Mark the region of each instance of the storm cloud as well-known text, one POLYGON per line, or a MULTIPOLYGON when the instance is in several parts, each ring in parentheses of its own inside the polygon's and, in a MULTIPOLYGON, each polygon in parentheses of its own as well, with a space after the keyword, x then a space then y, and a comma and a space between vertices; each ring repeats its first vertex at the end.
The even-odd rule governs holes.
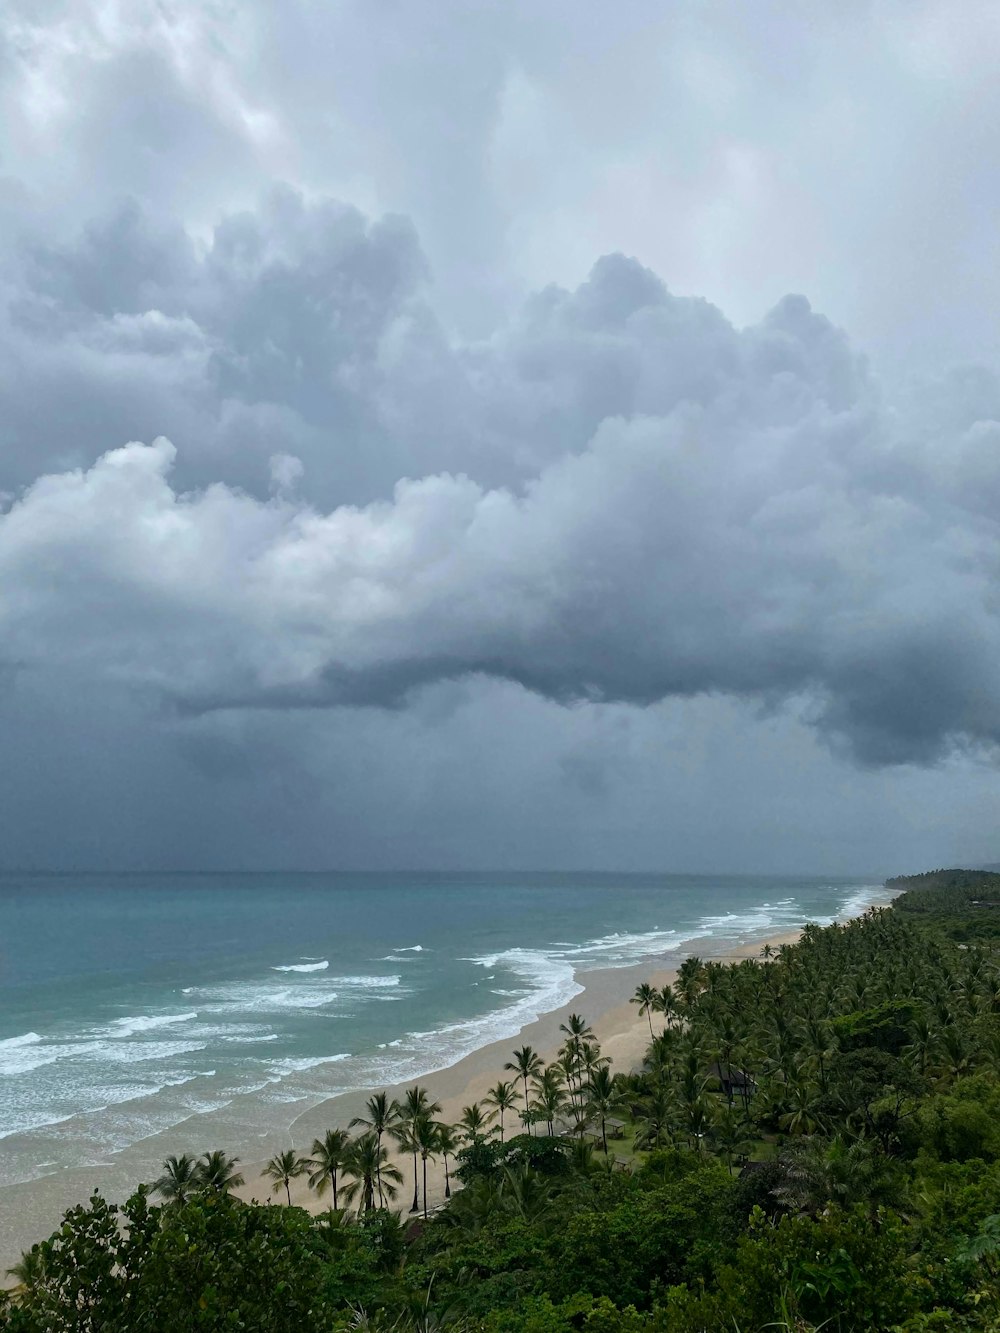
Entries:
POLYGON ((790 13, 784 4, 635 5, 616 16, 597 4, 393 4, 11 0, 0 24, 0 864, 594 865, 899 869, 930 860, 995 859, 1000 421, 996 208, 997 12, 971 0, 959 25, 937 0, 790 13))
MULTIPOLYGON (((98 380, 129 382, 131 359, 175 393, 174 411, 219 422, 236 411, 295 424, 279 441, 289 449, 341 418, 353 433, 343 452, 361 473, 373 438, 396 443, 378 461, 398 472, 411 418, 400 405, 410 395, 425 421, 447 418, 450 395, 459 397, 467 442, 452 428, 440 446, 470 466, 399 480, 386 497, 324 509, 295 493, 310 471, 310 452, 269 454, 274 494, 266 498, 230 482, 184 487, 184 454, 165 438, 110 449, 89 466, 36 479, 0 519, 0 612, 6 662, 21 669, 56 658, 162 695, 184 710, 403 705, 422 685, 476 675, 507 679, 554 701, 650 704, 668 697, 726 693, 774 705, 803 696, 818 730, 864 763, 931 762, 952 745, 994 745, 1000 732, 1000 684, 991 665, 1000 642, 996 468, 1000 425, 956 386, 939 434, 911 433, 846 339, 801 296, 787 296, 758 325, 737 331, 708 302, 676 298, 638 261, 607 255, 577 290, 546 289, 488 343, 446 346, 425 298, 413 295, 424 266, 411 228, 391 220, 370 225, 351 209, 279 195, 257 216, 227 219, 200 261, 176 231, 152 239, 128 216, 111 233, 91 232, 70 252, 37 257, 35 298, 46 295, 45 348, 60 327, 88 346, 98 380), (471 475, 477 461, 508 481, 491 485, 471 475)), ((195 454, 193 469, 228 462, 217 435, 195 454)), ((18 318, 35 335, 31 302, 22 294, 18 318)), ((345 491, 378 488, 375 467, 345 491)), ((275 449, 275 435, 260 429, 252 447, 275 449)), ((253 476, 245 451, 232 461, 253 476)))

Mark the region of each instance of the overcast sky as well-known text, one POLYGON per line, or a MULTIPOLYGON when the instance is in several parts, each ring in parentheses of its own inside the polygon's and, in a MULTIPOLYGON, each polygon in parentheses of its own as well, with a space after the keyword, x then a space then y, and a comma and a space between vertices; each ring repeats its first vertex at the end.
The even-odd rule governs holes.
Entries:
POLYGON ((998 860, 1000 701, 1000 96, 1000 9, 990 1, 820 4, 564 0, 9 0, 0 8, 0 867, 592 868, 872 873, 998 860))

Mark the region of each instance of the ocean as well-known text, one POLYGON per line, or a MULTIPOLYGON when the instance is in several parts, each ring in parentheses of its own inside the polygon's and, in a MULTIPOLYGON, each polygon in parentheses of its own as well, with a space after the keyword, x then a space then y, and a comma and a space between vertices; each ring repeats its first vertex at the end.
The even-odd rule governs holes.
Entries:
POLYGON ((497 1039, 516 1036, 523 1025, 573 999, 582 972, 719 952, 734 943, 852 914, 886 893, 877 886, 849 880, 617 874, 262 874, 0 875, 0 1187, 76 1168, 110 1164, 115 1154, 167 1131, 178 1150, 245 1146, 332 1095, 421 1077, 497 1039))

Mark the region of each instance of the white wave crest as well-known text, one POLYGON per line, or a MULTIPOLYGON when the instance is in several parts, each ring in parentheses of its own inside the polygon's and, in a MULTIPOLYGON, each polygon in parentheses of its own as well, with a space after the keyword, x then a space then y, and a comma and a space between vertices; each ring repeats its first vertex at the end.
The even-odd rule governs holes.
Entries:
POLYGON ((36 1032, 32 1031, 15 1037, 0 1040, 0 1053, 8 1050, 12 1050, 36 1044, 42 1040, 41 1036, 36 1032))
POLYGON ((551 946, 560 950, 559 956, 576 959, 581 966, 604 967, 625 966, 676 948, 680 936, 676 929, 654 929, 646 932, 614 932, 578 945, 551 946))
POLYGON ((273 1075, 279 1078, 283 1078, 293 1073, 304 1072, 323 1065, 339 1063, 352 1057, 349 1052, 315 1057, 290 1057, 271 1063, 270 1070, 273 1075))
POLYGON ((124 1038, 144 1032, 195 1020, 199 1016, 195 1010, 177 1014, 150 1015, 127 1017, 115 1020, 109 1025, 108 1035, 118 1038, 124 1038))
POLYGON ((322 971, 328 969, 329 965, 328 959, 323 961, 274 966, 270 969, 277 972, 310 973, 322 971))

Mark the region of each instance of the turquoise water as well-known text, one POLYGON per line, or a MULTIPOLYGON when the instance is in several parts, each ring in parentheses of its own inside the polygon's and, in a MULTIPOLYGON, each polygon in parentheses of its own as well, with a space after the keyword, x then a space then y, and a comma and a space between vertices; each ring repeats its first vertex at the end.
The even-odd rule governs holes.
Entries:
POLYGON ((302 1108, 339 1092, 401 1081, 445 1066, 573 998, 581 971, 712 952, 722 945, 848 914, 878 894, 860 881, 633 875, 238 875, 0 876, 0 1185, 33 1178, 63 1167, 91 1164, 158 1132, 183 1125, 184 1144, 199 1144, 198 1116, 223 1117, 231 1142, 258 1134, 288 1107, 302 1108))

